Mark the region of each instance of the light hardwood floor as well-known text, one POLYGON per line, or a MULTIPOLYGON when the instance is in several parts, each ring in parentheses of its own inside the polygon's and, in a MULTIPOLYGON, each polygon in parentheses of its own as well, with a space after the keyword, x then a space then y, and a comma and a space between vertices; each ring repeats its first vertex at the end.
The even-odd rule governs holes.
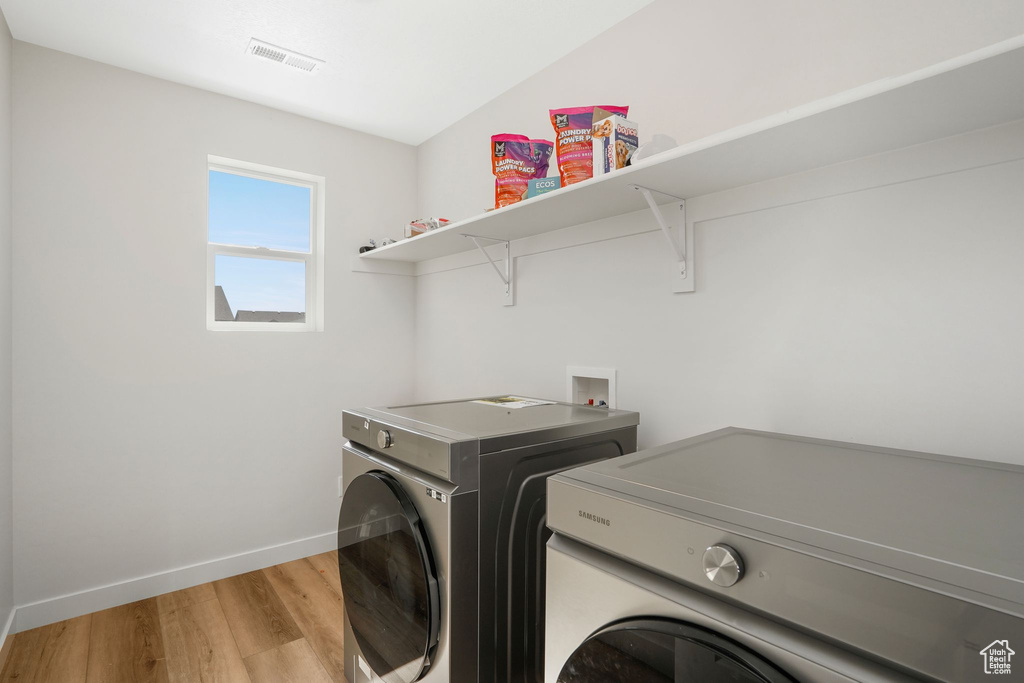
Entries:
POLYGON ((114 608, 24 632, 9 638, 7 657, 0 672, 0 683, 193 683, 213 681, 222 683, 346 683, 343 666, 343 607, 336 552, 331 552, 114 608))

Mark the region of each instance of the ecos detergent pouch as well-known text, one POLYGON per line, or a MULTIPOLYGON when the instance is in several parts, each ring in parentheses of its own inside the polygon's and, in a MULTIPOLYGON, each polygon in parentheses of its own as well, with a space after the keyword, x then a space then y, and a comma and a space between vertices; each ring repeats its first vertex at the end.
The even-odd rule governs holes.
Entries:
POLYGON ((495 209, 519 202, 526 197, 529 180, 536 177, 544 177, 547 173, 549 159, 553 145, 550 141, 540 140, 531 140, 525 136, 510 134, 500 134, 491 137, 492 171, 495 176, 495 209))
MULTIPOLYGON (((548 110, 556 136, 555 146, 562 187, 593 177, 593 141, 592 134, 594 106, 548 110)), ((628 115, 628 106, 601 106, 610 114, 618 114, 624 117, 628 115)))

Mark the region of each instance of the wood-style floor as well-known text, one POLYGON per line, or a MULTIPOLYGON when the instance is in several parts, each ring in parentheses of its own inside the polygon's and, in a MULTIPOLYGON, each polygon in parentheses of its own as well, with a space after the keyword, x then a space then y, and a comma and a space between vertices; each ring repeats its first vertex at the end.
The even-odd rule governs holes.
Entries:
POLYGON ((336 552, 330 552, 68 620, 15 635, 0 675, 0 683, 346 683, 343 662, 343 607, 336 552))

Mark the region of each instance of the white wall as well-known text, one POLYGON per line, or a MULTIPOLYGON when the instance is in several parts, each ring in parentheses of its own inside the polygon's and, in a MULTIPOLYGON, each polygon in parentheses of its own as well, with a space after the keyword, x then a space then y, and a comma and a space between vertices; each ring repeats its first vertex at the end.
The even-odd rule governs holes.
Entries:
MULTIPOLYGON (((1022 126, 1010 126, 900 154, 692 201, 688 209, 697 219, 697 292, 671 295, 665 248, 656 232, 545 253, 519 259, 518 306, 501 308, 488 265, 447 270, 417 278, 351 273, 348 260, 365 237, 392 233, 413 214, 465 217, 491 204, 488 135, 508 131, 549 137, 548 107, 628 102, 644 136, 663 131, 684 142, 876 79, 903 73, 1024 32, 1024 4, 1005 0, 976 5, 950 0, 701 3, 660 0, 416 149, 17 42, 14 46, 13 323, 15 586, 20 628, 171 589, 213 572, 234 573, 271 554, 252 551, 284 543, 277 556, 333 544, 341 408, 411 398, 428 399, 508 390, 561 397, 566 364, 618 367, 620 405, 642 411, 641 444, 647 446, 730 424, 1019 462, 1024 425, 1010 412, 1022 403, 1022 231, 1022 126), (210 153, 325 175, 328 180, 326 331, 322 334, 212 333, 205 329, 206 155, 210 153)), ((0 259, 10 258, 4 240, 4 136, 0 132, 0 259)), ((0 381, 9 330, 0 277, 0 381)), ((11 524, 2 517, 10 490, 0 485, 0 553, 11 524)), ((0 475, 4 475, 4 401, 0 387, 0 475)), ((650 217, 639 214, 611 220, 618 228, 650 217)), ((6 578, 0 561, 0 619, 6 578)))
MULTIPOLYGON (((836 0, 828 2, 817 0, 727 0, 719 3, 696 0, 657 0, 601 35, 419 146, 419 203, 422 214, 461 219, 493 206, 493 184, 488 147, 491 134, 506 132, 553 139, 549 108, 598 104, 627 104, 643 140, 655 133, 666 133, 682 144, 883 78, 904 74, 1024 33, 1024 4, 1016 0, 992 0, 981 5, 961 0, 836 0)), ((554 160, 548 174, 558 175, 554 160)))
MULTIPOLYGON (((501 307, 489 265, 465 266, 466 258, 450 258, 417 279, 417 399, 509 391, 563 398, 567 364, 618 368, 618 406, 641 411, 641 446, 650 446, 730 425, 1022 463, 1019 406, 1024 405, 1024 318, 1022 199, 1024 125, 1009 126, 688 202, 688 213, 696 222, 696 293, 672 295, 668 248, 657 231, 565 249, 554 239, 534 238, 517 265, 517 306, 501 307)), ((659 1, 424 144, 419 149, 421 213, 461 218, 485 208, 493 195, 486 143, 491 132, 548 135, 547 108, 585 104, 630 104, 643 136, 662 131, 684 142, 858 85, 912 70, 1024 33, 1024 4, 1007 2, 974 5, 953 1, 877 2, 702 3, 659 1), (631 45, 635 53, 601 59, 616 44, 631 45)), ((638 221, 655 228, 648 214, 640 213, 568 230, 626 230, 638 221)))
MULTIPOLYGON (((361 242, 415 216, 416 162, 412 147, 18 42, 14 46, 14 326, 15 580, 16 604, 23 605, 276 545, 324 535, 283 554, 335 547, 341 409, 410 398, 413 285, 411 278, 351 273, 348 262, 361 242), (322 175, 327 178, 326 331, 322 333, 218 333, 205 330, 207 154, 219 155, 322 175)), ((202 577, 195 571, 162 580, 145 580, 128 590, 108 590, 18 610, 18 630, 55 618, 175 587, 181 576, 202 577)), ((252 558, 216 566, 224 574, 252 568, 252 558)))
POLYGON ((2 12, 0 12, 0 646, 3 641, 13 604, 13 515, 11 409, 12 399, 11 376, 11 117, 11 69, 12 39, 2 12))

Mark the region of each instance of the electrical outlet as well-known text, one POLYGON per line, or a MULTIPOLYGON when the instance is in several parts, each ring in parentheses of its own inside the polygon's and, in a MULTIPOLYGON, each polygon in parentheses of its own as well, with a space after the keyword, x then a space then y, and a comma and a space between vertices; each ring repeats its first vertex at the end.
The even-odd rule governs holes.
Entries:
POLYGON ((343 481, 343 477, 339 475, 337 482, 337 494, 338 498, 343 498, 343 492, 344 486, 343 481))

